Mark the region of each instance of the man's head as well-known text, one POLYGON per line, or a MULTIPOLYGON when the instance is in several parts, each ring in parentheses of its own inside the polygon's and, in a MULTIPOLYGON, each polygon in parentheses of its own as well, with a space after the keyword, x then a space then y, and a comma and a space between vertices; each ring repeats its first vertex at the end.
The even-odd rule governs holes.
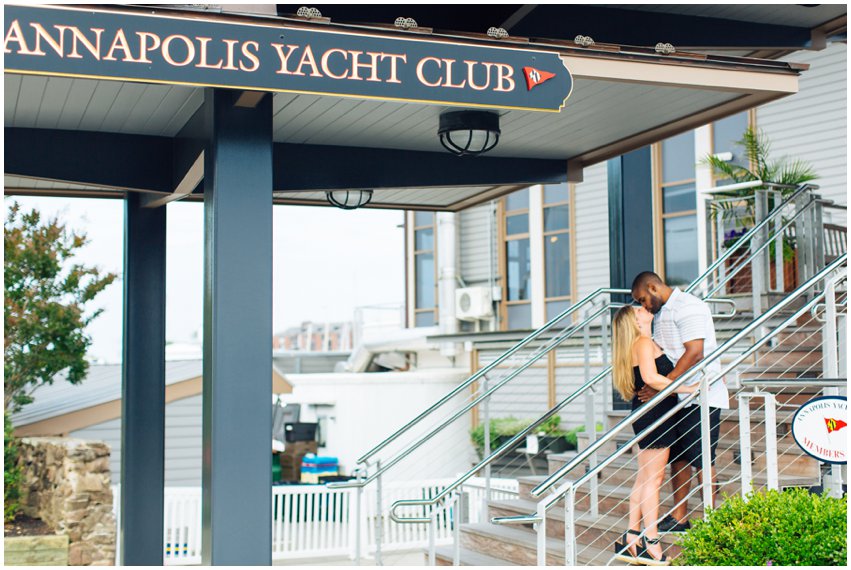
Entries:
POLYGON ((671 295, 672 289, 665 284, 658 275, 652 272, 647 271, 641 273, 635 277, 631 289, 633 299, 642 305, 645 309, 654 314, 658 313, 661 308, 667 301, 671 295))

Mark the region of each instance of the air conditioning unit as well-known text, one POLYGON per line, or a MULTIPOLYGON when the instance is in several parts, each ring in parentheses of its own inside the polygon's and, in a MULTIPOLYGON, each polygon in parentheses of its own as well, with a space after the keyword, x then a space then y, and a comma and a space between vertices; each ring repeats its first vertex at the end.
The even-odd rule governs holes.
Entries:
POLYGON ((465 321, 472 321, 489 318, 493 315, 492 299, 490 287, 470 287, 456 290, 456 318, 465 321))

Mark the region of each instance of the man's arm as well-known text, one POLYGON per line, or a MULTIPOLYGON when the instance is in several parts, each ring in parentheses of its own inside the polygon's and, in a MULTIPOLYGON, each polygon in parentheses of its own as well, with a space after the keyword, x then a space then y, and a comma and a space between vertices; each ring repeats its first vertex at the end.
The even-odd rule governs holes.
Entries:
MULTIPOLYGON (((696 364, 702 360, 704 356, 704 338, 684 342, 685 352, 682 357, 678 360, 673 370, 667 376, 670 380, 674 380, 681 376, 696 364)), ((638 392, 638 397, 641 402, 646 402, 659 392, 646 385, 638 392)))

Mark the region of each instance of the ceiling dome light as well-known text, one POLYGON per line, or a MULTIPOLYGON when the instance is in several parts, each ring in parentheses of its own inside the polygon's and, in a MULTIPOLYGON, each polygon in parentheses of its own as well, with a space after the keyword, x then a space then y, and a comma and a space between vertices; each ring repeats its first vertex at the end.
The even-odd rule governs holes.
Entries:
POLYGON ((373 190, 334 190, 330 191, 326 191, 326 198, 331 204, 345 210, 353 210, 366 205, 371 201, 373 194, 373 190))
POLYGON ((459 156, 475 156, 493 149, 498 143, 500 134, 499 121, 499 115, 495 113, 486 111, 456 111, 440 114, 438 134, 442 145, 450 152, 459 156))

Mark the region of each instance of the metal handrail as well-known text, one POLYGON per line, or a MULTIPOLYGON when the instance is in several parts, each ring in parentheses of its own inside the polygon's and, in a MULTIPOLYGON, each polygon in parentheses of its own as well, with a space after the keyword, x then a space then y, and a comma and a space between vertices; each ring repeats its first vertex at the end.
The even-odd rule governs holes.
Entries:
POLYGON ((575 305, 570 307, 528 335, 516 345, 504 353, 498 358, 472 375, 465 381, 401 428, 364 454, 356 461, 360 464, 365 462, 427 416, 489 372, 526 345, 548 330, 551 326, 569 316, 596 297, 601 294, 629 294, 630 290, 606 288, 599 288, 575 305))
MULTIPOLYGON (((536 421, 492 453, 450 485, 445 488, 437 495, 428 499, 397 500, 391 507, 390 516, 395 522, 429 522, 429 518, 419 517, 404 518, 396 514, 396 509, 403 506, 426 506, 436 504, 480 470, 500 457, 515 444, 565 406, 573 401, 597 382, 606 377, 611 370, 611 366, 606 369, 578 389, 564 400, 552 408, 536 421)), ((747 242, 770 221, 774 219, 784 208, 805 191, 818 186, 810 184, 803 184, 785 200, 773 209, 765 220, 744 234, 737 242, 736 246, 729 250, 691 283, 685 292, 690 292, 723 263, 742 245, 747 242)), ((703 300, 708 303, 729 303, 732 307, 732 311, 724 315, 715 315, 720 318, 731 318, 737 314, 736 302, 729 299, 713 298, 709 297, 703 300)), ((728 280, 744 267, 754 257, 771 243, 767 239, 765 244, 750 254, 744 263, 734 269, 727 278, 728 280)), ((792 188, 792 186, 760 182, 743 187, 769 186, 783 188, 792 188)), ((715 294, 726 281, 726 280, 707 294, 715 294)), ((792 218, 796 217, 813 203, 812 200, 792 218)), ((781 232, 792 222, 790 221, 779 231, 781 232)), ((631 291, 620 290, 620 292, 631 293, 631 291)))
MULTIPOLYGON (((359 458, 357 464, 368 464, 367 460, 471 385, 475 381, 484 376, 522 348, 530 343, 554 325, 590 302, 600 294, 631 294, 631 290, 623 289, 599 288, 575 305, 567 309, 527 336, 519 343, 504 353, 494 361, 482 368, 404 426, 359 458)), ((579 325, 564 329, 567 333, 563 332, 534 354, 516 370, 438 427, 434 428, 400 452, 370 475, 360 480, 326 484, 330 488, 341 488, 364 487, 395 465, 433 437, 437 433, 527 368, 534 362, 581 328, 590 320, 600 315, 604 308, 579 325)), ((759 231, 785 207, 806 190, 818 187, 810 184, 804 184, 773 210, 766 218, 739 239, 735 247, 731 248, 689 285, 685 292, 693 291, 706 277, 710 275, 743 244, 759 231)), ((707 299, 707 302, 727 302, 734 306, 733 312, 723 317, 731 317, 736 314, 734 301, 726 299, 707 299)), ((785 187, 772 183, 755 184, 776 187, 785 187)), ((752 257, 759 253, 760 249, 750 255, 752 257)), ((609 367, 603 374, 609 372, 609 367)))
MULTIPOLYGON (((539 497, 560 479, 593 454, 636 420, 645 414, 663 399, 674 393, 677 388, 704 371, 707 366, 719 358, 742 339, 761 326, 803 293, 845 263, 847 259, 847 253, 840 256, 814 276, 741 330, 714 351, 708 356, 650 399, 647 403, 625 418, 595 442, 550 476, 530 492, 532 496, 539 497)), ((733 362, 736 366, 756 349, 752 347, 733 362)), ((804 306, 808 311, 820 297, 817 295, 804 306)), ((698 393, 694 392, 683 399, 680 403, 693 400, 698 393)), ((766 337, 753 346, 757 348, 770 338, 766 337)))
POLYGON ((746 379, 740 381, 743 386, 754 387, 777 388, 783 388, 790 387, 795 388, 803 386, 814 388, 837 387, 848 387, 848 378, 801 378, 793 380, 787 379, 779 379, 759 378, 757 379, 746 379))
MULTIPOLYGON (((792 203, 800 195, 806 191, 819 188, 817 185, 806 183, 801 185, 759 223, 757 224, 737 240, 736 243, 707 268, 707 270, 691 283, 685 292, 693 292, 703 280, 726 262, 737 250, 765 227, 788 205, 792 203)), ((775 187, 789 187, 770 183, 761 183, 756 186, 763 185, 775 187)))
MULTIPOLYGON (((722 280, 713 287, 708 293, 708 295, 715 294, 743 268, 749 264, 755 256, 770 246, 773 240, 783 233, 800 216, 812 206, 816 203, 815 198, 811 198, 808 202, 786 221, 780 229, 775 232, 775 236, 768 239, 739 264, 722 280)), ((779 210, 777 210, 767 217, 765 221, 770 221, 779 210)), ((727 256, 738 248, 735 246, 724 255, 727 256)), ((721 256, 720 260, 726 260, 728 257, 721 256)), ((754 229, 759 228, 757 225, 754 229)), ((738 240, 737 244, 742 240, 738 240)))
MULTIPOLYGON (((535 354, 504 378, 457 411, 453 415, 409 445, 406 449, 398 453, 370 475, 360 480, 343 482, 327 483, 328 488, 347 488, 364 487, 398 463, 428 441, 437 433, 455 421, 525 370, 549 352, 604 313, 614 307, 619 307, 623 304, 611 303, 603 306, 580 323, 572 327, 563 329, 559 334, 555 336, 535 354)), ((610 292, 621 293, 626 290, 610 289, 598 289, 593 295, 603 292, 610 292)), ((552 323, 557 321, 558 317, 549 322, 552 323)), ((452 391, 457 393, 457 389, 452 391)))
MULTIPOLYGON (((427 506, 437 504, 465 482, 486 466, 494 462, 535 430, 539 426, 569 404, 573 402, 599 382, 608 376, 612 368, 609 366, 579 387, 575 391, 553 407, 524 429, 520 431, 485 458, 449 485, 443 488, 439 494, 427 499, 405 499, 394 502, 390 509, 390 516, 393 521, 399 523, 428 523, 431 519, 427 517, 404 517, 397 514, 396 509, 405 506, 427 506)), ((705 302, 720 302, 732 304, 734 308, 731 313, 724 315, 715 315, 720 318, 728 318, 736 315, 735 302, 728 299, 710 299, 705 302)), ((624 305, 620 304, 611 304, 603 309, 608 309, 624 305)), ((603 311, 599 311, 586 320, 591 320, 597 317, 603 311)))

